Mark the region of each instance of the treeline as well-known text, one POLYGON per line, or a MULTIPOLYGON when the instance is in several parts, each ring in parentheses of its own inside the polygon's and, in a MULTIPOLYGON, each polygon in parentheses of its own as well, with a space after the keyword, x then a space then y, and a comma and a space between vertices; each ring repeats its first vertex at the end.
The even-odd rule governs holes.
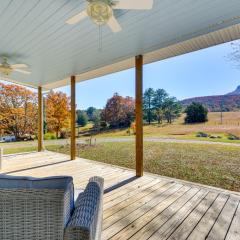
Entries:
MULTIPOLYGON (((37 112, 38 108, 38 101, 36 93, 26 88, 17 85, 0 83, 0 135, 14 135, 17 140, 30 139, 37 137, 37 128, 38 116, 37 112)), ((70 101, 69 97, 65 94, 61 92, 56 92, 50 91, 44 99, 44 132, 51 132, 55 133, 56 137, 66 137, 68 133, 70 125, 70 101)))
MULTIPOLYGON (((37 102, 37 94, 26 88, 15 85, 0 83, 0 135, 14 135, 16 139, 21 140, 26 136, 37 136, 37 127, 38 117, 37 113, 38 107, 37 102)), ((76 115, 77 117, 76 126, 84 127, 91 121, 95 130, 119 128, 127 128, 134 124, 135 118, 135 100, 131 97, 125 97, 121 96, 116 92, 111 98, 107 100, 105 107, 102 109, 98 109, 91 107, 85 110, 77 110, 76 115)), ((143 101, 144 121, 149 124, 156 122, 160 124, 165 121, 170 124, 183 113, 182 106, 176 98, 171 96, 163 89, 156 89, 148 88, 143 95, 143 101)), ((69 136, 70 126, 70 99, 65 93, 50 91, 44 98, 44 133, 54 133, 56 138, 65 138, 69 136)), ((207 121, 207 110, 202 106, 198 104, 192 106, 187 108, 185 123, 192 123, 202 121, 207 121)))
MULTIPOLYGON (((143 97, 143 107, 144 119, 145 123, 149 124, 157 122, 158 124, 162 124, 164 121, 169 124, 170 124, 176 119, 181 116, 182 112, 186 114, 185 120, 185 124, 198 123, 207 121, 207 116, 208 112, 206 108, 202 105, 197 103, 191 103, 188 107, 184 109, 181 104, 176 98, 171 96, 163 89, 159 89, 155 90, 151 88, 145 90, 143 97)), ((107 102, 103 109, 97 109, 93 107, 90 107, 86 110, 77 110, 77 124, 82 127, 87 125, 88 122, 92 122, 94 129, 113 128, 123 128, 130 127, 134 123, 135 119, 135 100, 130 97, 125 97, 121 96, 116 92, 107 102)))
POLYGON ((129 97, 125 97, 121 96, 117 93, 116 93, 109 99, 108 99, 106 104, 104 108, 102 109, 97 109, 93 107, 90 107, 86 110, 77 110, 77 124, 81 126, 85 126, 89 121, 93 123, 95 129, 110 127, 108 128, 114 128, 129 127, 134 120, 135 112, 135 102, 133 98, 129 97))
POLYGON ((151 88, 148 88, 144 93, 143 98, 144 116, 144 120, 149 124, 156 121, 160 124, 165 120, 166 120, 166 122, 171 124, 174 120, 180 116, 182 111, 182 107, 180 103, 175 97, 169 96, 169 94, 163 89, 159 89, 155 90, 151 88))
MULTIPOLYGON (((94 124, 94 128, 115 128, 130 127, 135 119, 135 100, 130 97, 125 97, 121 96, 116 92, 107 102, 103 109, 97 109, 93 107, 90 107, 86 110, 77 110, 77 124, 83 127, 90 121, 94 124)), ((171 124, 173 121, 181 115, 182 109, 181 105, 175 97, 171 97, 164 89, 160 89, 154 90, 151 87, 144 92, 143 101, 144 121, 150 124, 157 121, 160 125, 164 121, 171 124)))
POLYGON ((27 134, 35 134, 37 127, 37 95, 31 91, 23 87, 8 84, 0 83, 0 131, 1 135, 14 135, 16 139, 20 139, 23 136, 27 134))
POLYGON ((214 96, 198 97, 187 99, 181 101, 181 104, 185 107, 189 106, 193 102, 202 104, 204 106, 211 112, 224 112, 239 111, 240 109, 240 95, 222 95, 218 96, 214 96))

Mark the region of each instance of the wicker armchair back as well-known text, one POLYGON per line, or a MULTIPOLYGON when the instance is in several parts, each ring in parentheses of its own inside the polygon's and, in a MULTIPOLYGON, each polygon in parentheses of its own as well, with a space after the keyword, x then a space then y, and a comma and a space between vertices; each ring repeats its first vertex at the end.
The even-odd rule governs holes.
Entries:
POLYGON ((73 181, 71 177, 55 177, 38 179, 25 177, 15 177, 4 175, 0 175, 0 239, 5 240, 70 240, 74 239, 79 240, 101 240, 102 207, 103 187, 103 179, 97 177, 91 178, 89 183, 85 191, 81 193, 77 199, 74 208, 74 198, 73 181))

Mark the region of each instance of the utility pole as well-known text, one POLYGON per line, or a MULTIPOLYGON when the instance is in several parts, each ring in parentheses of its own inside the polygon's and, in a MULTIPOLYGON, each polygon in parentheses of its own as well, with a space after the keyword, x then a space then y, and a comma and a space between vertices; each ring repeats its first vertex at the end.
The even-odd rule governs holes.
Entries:
POLYGON ((223 102, 221 102, 220 109, 221 107, 220 120, 222 126, 223 123, 223 102))

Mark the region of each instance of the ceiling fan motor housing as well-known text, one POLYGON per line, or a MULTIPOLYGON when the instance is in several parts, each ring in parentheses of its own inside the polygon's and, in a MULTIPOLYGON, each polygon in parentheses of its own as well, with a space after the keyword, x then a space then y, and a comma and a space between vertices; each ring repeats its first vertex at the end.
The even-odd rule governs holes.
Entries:
POLYGON ((0 72, 5 75, 10 75, 12 73, 12 69, 10 65, 8 64, 7 60, 8 59, 4 57, 3 60, 2 64, 0 66, 0 72))
POLYGON ((87 9, 87 13, 92 20, 98 25, 102 25, 106 24, 113 15, 113 11, 111 6, 112 2, 109 0, 90 0, 87 9))

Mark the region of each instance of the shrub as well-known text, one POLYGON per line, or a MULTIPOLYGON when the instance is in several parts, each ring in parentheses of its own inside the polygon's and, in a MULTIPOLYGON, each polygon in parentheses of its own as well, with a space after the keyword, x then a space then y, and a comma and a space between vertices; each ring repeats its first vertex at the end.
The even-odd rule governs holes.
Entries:
POLYGON ((210 137, 208 138, 214 139, 218 138, 218 136, 210 135, 210 137))
POLYGON ((206 133, 202 132, 198 132, 196 136, 197 137, 205 137, 206 138, 210 136, 206 133))
POLYGON ((66 131, 61 131, 60 134, 60 138, 63 139, 67 139, 69 137, 69 133, 66 131))
POLYGON ((51 133, 49 132, 45 134, 44 135, 44 140, 51 140, 56 139, 56 137, 55 133, 51 133))
POLYGON ((100 125, 102 128, 106 128, 107 127, 107 123, 105 121, 101 121, 100 124, 100 125))
POLYGON ((230 133, 228 136, 228 139, 231 140, 240 140, 240 138, 237 136, 230 133))
POLYGON ((185 111, 186 115, 185 119, 185 123, 200 123, 208 121, 208 111, 202 104, 193 102, 193 103, 188 106, 185 111))
POLYGON ((86 126, 88 122, 88 117, 85 111, 78 110, 77 113, 77 124, 82 127, 86 126))

